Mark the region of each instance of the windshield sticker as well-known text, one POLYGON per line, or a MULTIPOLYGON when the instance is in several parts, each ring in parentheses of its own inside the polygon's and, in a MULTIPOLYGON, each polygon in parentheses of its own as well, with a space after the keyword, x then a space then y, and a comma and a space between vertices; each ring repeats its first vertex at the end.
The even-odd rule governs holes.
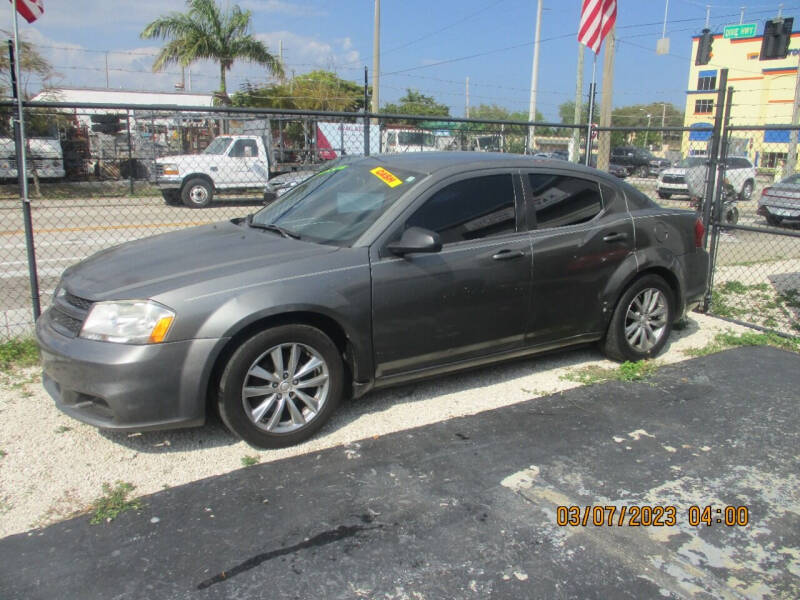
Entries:
POLYGON ((413 182, 415 180, 415 176, 409 176, 405 181, 409 183, 413 182))
POLYGON ((348 168, 349 165, 339 165, 319 172, 318 175, 321 175, 338 171, 348 168))
POLYGON ((383 181, 387 185, 392 188, 402 184, 402 180, 397 177, 385 169, 381 167, 377 167, 369 171, 374 175, 383 181))

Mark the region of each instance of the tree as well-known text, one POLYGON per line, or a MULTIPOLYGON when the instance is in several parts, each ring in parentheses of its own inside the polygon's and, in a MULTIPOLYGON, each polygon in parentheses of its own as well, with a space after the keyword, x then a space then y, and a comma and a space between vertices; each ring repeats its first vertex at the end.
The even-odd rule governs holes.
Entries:
POLYGON ((332 72, 321 70, 317 70, 297 77, 287 82, 257 86, 246 84, 242 90, 233 95, 232 102, 234 106, 351 112, 356 112, 364 108, 364 95, 363 86, 355 82, 342 79, 332 72))
POLYGON ((406 95, 400 98, 397 103, 388 103, 384 105, 383 112, 392 114, 435 116, 449 116, 449 106, 437 102, 433 97, 425 95, 416 90, 407 89, 406 95))
MULTIPOLYGON (((574 101, 570 100, 559 105, 559 115, 561 123, 570 124, 574 124, 574 115, 575 105, 574 101)), ((583 102, 581 108, 580 124, 586 124, 588 121, 588 110, 589 108, 587 103, 583 102)), ((597 122, 597 118, 593 116, 593 121, 597 122)), ((597 105, 595 111, 599 108, 597 105)))
POLYGON ((616 130, 612 132, 611 147, 626 144, 644 146, 646 141, 648 146, 653 145, 659 146, 668 142, 678 142, 681 138, 681 132, 663 132, 659 130, 664 114, 664 126, 669 127, 678 127, 683 126, 684 118, 684 112, 672 104, 655 102, 647 104, 637 104, 615 108, 612 112, 612 126, 617 127, 650 127, 650 131, 632 131, 616 130))
MULTIPOLYGON (((20 40, 19 44, 20 76, 22 81, 19 87, 24 99, 28 99, 27 85, 31 77, 35 76, 42 81, 46 81, 56 75, 50 63, 37 50, 34 45, 29 42, 20 40)), ((7 48, 0 52, 0 94, 11 96, 11 74, 7 48)), ((0 30, 3 35, 9 38, 14 34, 4 30, 0 30)))
POLYGON ((159 71, 172 64, 179 64, 185 68, 196 61, 206 59, 218 62, 220 69, 220 81, 219 96, 224 103, 228 101, 226 81, 226 74, 236 60, 244 60, 265 66, 270 74, 284 77, 283 67, 278 58, 269 52, 267 46, 250 34, 251 14, 249 10, 242 11, 238 4, 223 12, 214 0, 187 0, 188 11, 184 13, 171 13, 155 20, 146 26, 140 35, 144 39, 158 38, 167 41, 153 62, 153 71, 159 71))

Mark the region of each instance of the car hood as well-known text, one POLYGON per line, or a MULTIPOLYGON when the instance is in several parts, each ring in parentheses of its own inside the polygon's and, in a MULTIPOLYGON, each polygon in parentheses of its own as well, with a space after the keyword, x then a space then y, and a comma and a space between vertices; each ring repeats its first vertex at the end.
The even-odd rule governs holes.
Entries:
POLYGON ((337 251, 335 247, 284 238, 275 233, 225 221, 218 223, 171 232, 130 242, 103 250, 67 269, 63 276, 63 284, 71 294, 94 301, 117 299, 152 298, 165 292, 257 269, 261 271, 313 256, 337 251))
POLYGON ((686 168, 671 167, 673 168, 667 168, 661 171, 660 175, 685 176, 686 172, 686 168))

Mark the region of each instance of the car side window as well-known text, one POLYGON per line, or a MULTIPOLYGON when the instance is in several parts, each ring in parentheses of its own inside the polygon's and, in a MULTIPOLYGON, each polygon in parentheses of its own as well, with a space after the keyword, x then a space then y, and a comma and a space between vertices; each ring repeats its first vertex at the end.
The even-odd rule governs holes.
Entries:
POLYGON ((235 142, 229 154, 230 157, 254 157, 258 156, 258 150, 255 141, 251 140, 246 140, 240 139, 235 142))
POLYGON ((553 228, 579 224, 589 221, 599 214, 603 206, 599 187, 597 183, 593 181, 564 175, 540 173, 532 173, 528 176, 532 194, 532 206, 535 211, 536 217, 537 229, 553 228))
POLYGON ((443 244, 486 238, 516 232, 515 194, 511 174, 499 174, 465 179, 449 185, 434 193, 406 222, 405 227, 421 227, 438 233, 443 244))

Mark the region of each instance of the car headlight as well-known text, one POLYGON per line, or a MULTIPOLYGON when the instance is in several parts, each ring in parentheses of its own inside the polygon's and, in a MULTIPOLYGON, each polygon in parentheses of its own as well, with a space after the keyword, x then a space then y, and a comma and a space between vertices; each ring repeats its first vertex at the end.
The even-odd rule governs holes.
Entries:
POLYGON ((61 281, 60 280, 53 292, 52 297, 51 304, 54 304, 57 299, 65 295, 66 291, 61 281))
POLYGON ((80 332, 80 337, 87 339, 119 343, 138 344, 160 343, 164 340, 176 314, 166 307, 150 300, 129 300, 123 301, 97 302, 92 306, 80 332))
POLYGON ((175 164, 163 164, 162 167, 164 175, 175 176, 179 176, 179 167, 175 164))

